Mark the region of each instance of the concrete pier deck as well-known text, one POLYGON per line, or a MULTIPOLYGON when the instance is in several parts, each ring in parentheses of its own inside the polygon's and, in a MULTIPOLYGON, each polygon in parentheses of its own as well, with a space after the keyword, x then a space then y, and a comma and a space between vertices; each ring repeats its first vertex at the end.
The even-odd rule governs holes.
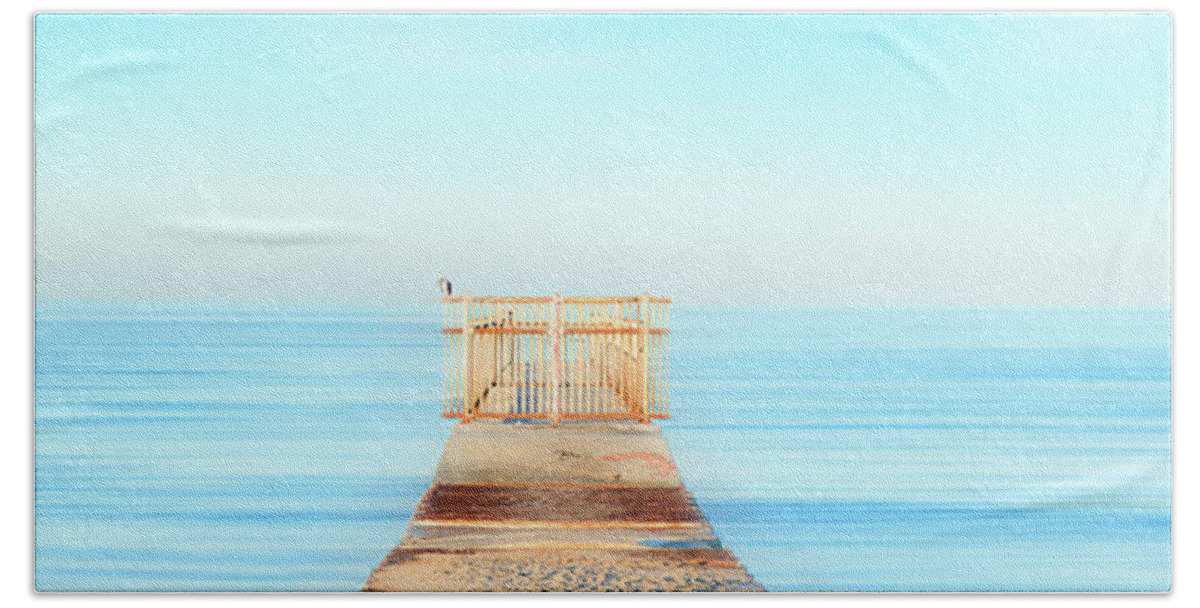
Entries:
POLYGON ((658 425, 629 423, 508 424, 498 420, 480 420, 454 426, 433 482, 416 509, 401 544, 389 553, 365 582, 363 591, 763 591, 729 550, 724 549, 681 481, 658 425))

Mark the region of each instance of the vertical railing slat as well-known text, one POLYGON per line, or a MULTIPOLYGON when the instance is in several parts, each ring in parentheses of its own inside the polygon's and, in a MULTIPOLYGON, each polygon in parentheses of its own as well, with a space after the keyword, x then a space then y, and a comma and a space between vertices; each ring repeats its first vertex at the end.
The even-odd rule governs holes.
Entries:
POLYGON ((460 332, 461 347, 462 385, 461 397, 462 417, 464 421, 469 421, 472 413, 470 410, 471 398, 473 390, 472 381, 474 363, 471 357, 471 346, 473 332, 471 320, 472 304, 468 296, 463 294, 459 311, 461 334, 460 332))

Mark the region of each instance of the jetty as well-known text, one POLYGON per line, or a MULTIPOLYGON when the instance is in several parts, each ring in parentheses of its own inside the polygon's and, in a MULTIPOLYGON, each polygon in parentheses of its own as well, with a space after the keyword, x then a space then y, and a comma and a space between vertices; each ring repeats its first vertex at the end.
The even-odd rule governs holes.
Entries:
POLYGON ((443 299, 444 416, 458 419, 443 451, 433 482, 415 509, 401 543, 386 556, 364 583, 363 591, 760 591, 764 590, 717 537, 683 483, 656 420, 668 418, 666 359, 670 300, 646 295, 623 298, 543 298, 447 297, 443 299))

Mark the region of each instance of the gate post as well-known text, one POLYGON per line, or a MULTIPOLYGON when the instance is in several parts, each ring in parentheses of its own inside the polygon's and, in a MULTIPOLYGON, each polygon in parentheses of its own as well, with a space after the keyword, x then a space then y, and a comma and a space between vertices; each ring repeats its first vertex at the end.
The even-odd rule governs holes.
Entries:
POLYGON ((472 356, 473 352, 473 324, 471 320, 471 299, 465 293, 461 296, 462 304, 461 324, 462 328, 462 349, 463 379, 462 397, 463 401, 462 420, 465 424, 473 419, 475 413, 472 409, 473 383, 474 377, 472 356))
POLYGON ((550 330, 552 345, 550 413, 551 424, 556 425, 560 423, 561 417, 561 393, 560 386, 563 380, 562 367, 563 363, 562 348, 563 325, 562 320, 562 307, 563 299, 560 293, 556 292, 553 298, 553 303, 550 330))
POLYGON ((639 423, 649 423, 650 409, 650 368, 649 326, 650 312, 649 292, 644 292, 640 298, 639 314, 640 318, 640 343, 641 367, 639 371, 642 377, 641 382, 642 389, 641 402, 642 406, 639 415, 639 423))

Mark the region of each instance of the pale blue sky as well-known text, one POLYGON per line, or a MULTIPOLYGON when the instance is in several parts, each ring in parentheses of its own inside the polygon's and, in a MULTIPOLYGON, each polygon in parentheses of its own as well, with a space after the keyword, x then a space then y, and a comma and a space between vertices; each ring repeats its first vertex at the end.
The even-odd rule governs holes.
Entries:
POLYGON ((442 273, 472 293, 662 293, 685 303, 832 306, 1038 306, 1161 307, 1170 302, 1171 22, 1167 15, 800 15, 626 15, 622 16, 368 15, 38 15, 35 36, 36 252, 38 297, 100 299, 429 301, 442 273))

